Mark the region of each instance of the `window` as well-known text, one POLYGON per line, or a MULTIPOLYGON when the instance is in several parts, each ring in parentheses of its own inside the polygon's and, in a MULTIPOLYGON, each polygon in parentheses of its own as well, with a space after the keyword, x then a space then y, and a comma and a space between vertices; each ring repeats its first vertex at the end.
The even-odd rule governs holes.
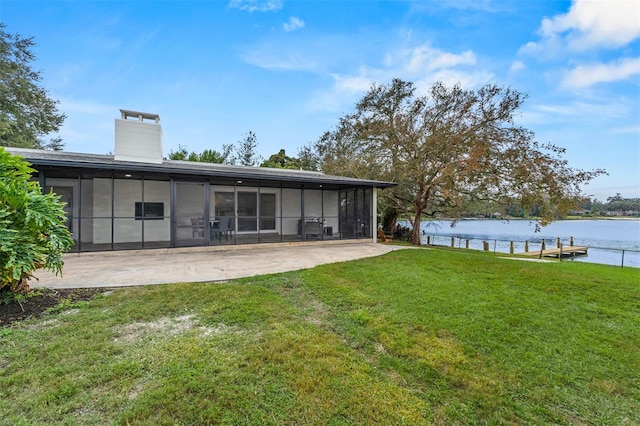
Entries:
POLYGON ((160 202, 135 202, 135 219, 140 221, 143 217, 146 220, 162 220, 164 217, 164 203, 160 202))
POLYGON ((215 217, 230 216, 235 216, 235 211, 234 207, 235 205, 233 192, 220 192, 216 191, 214 199, 215 199, 215 217))
POLYGON ((277 194, 274 192, 262 192, 247 188, 248 189, 235 192, 215 191, 213 196, 214 202, 213 210, 216 218, 227 216, 237 216, 237 232, 253 233, 259 231, 276 231, 278 222, 277 219, 277 194))

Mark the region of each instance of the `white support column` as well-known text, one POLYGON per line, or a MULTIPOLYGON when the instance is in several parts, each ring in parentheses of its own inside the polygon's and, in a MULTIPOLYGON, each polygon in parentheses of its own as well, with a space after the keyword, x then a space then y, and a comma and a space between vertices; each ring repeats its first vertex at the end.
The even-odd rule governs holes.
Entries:
POLYGON ((377 244, 377 231, 378 227, 377 222, 377 188, 374 187, 372 193, 372 219, 372 234, 373 242, 377 244))

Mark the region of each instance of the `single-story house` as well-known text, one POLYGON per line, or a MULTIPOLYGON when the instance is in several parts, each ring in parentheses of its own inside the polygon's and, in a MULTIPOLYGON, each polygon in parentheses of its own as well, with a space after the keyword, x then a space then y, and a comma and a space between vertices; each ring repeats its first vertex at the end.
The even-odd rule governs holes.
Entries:
POLYGON ((115 120, 115 148, 113 156, 14 148, 5 148, 8 152, 26 158, 37 172, 34 176, 46 192, 53 190, 65 201, 69 228, 75 242, 72 250, 77 252, 275 242, 339 239, 376 239, 376 190, 391 187, 394 183, 327 175, 321 172, 236 166, 218 164, 164 160, 162 156, 162 131, 158 115, 121 109, 121 118, 115 120))

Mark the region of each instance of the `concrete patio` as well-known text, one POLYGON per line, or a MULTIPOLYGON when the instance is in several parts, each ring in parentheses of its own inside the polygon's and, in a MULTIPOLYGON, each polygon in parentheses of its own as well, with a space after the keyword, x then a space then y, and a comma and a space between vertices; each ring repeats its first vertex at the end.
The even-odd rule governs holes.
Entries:
POLYGON ((57 276, 47 271, 39 271, 35 274, 39 281, 31 280, 31 287, 68 288, 111 287, 186 282, 224 281, 231 279, 311 268, 321 264, 340 262, 382 255, 404 247, 381 244, 375 244, 370 241, 356 240, 352 241, 340 241, 284 243, 174 249, 160 249, 67 254, 64 259, 63 277, 57 276))

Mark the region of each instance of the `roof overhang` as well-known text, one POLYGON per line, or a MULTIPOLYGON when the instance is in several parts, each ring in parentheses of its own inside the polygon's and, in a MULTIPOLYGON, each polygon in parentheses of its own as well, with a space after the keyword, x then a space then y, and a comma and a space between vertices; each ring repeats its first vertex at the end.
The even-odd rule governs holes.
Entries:
POLYGON ((216 178, 264 181, 276 183, 280 182, 321 185, 332 185, 342 187, 365 187, 384 188, 395 187, 397 183, 329 175, 319 172, 297 170, 253 167, 182 161, 165 160, 160 164, 120 161, 114 160, 113 155, 87 154, 15 148, 5 148, 8 152, 23 157, 37 169, 46 168, 64 169, 121 171, 122 172, 157 174, 178 177, 216 178))

